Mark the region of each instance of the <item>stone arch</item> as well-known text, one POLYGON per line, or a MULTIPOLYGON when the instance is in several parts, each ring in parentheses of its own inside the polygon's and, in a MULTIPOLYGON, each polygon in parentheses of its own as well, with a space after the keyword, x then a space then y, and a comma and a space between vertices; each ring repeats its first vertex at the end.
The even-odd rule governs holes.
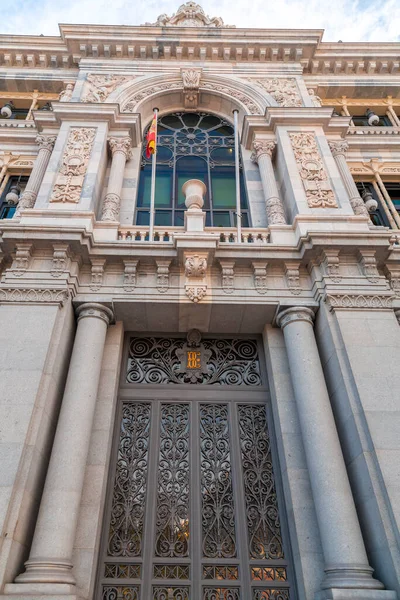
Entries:
MULTIPOLYGON (((202 75, 199 87, 199 102, 197 107, 192 109, 213 113, 232 121, 232 110, 239 109, 239 122, 247 114, 263 115, 267 106, 277 106, 276 101, 268 94, 258 89, 238 78, 230 77, 218 77, 214 75, 202 75)), ((133 112, 141 114, 143 129, 151 117, 153 108, 157 106, 160 110, 160 114, 182 110, 185 110, 183 100, 183 85, 181 77, 174 75, 165 76, 157 75, 133 80, 127 82, 118 88, 108 97, 107 102, 119 102, 122 112, 133 112)))

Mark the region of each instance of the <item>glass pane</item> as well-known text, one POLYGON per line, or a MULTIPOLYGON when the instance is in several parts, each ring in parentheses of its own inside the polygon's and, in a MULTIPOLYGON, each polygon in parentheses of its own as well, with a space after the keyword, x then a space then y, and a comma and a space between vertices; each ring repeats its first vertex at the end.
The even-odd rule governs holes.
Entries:
POLYGON ((209 130, 209 129, 217 127, 220 123, 220 119, 214 116, 210 115, 206 116, 204 116, 201 120, 198 126, 202 129, 209 130))
POLYGON ((177 226, 184 226, 184 212, 182 211, 177 211, 176 213, 175 211, 174 225, 177 226))
POLYGON ((161 162, 167 162, 171 160, 173 156, 173 153, 171 149, 165 146, 158 144, 157 149, 156 158, 157 156, 157 164, 161 162))
POLYGON ((155 225, 160 226, 167 226, 171 225, 172 217, 172 211, 158 211, 158 209, 155 213, 155 225))
POLYGON ((235 172, 234 168, 217 168, 213 169, 211 176, 212 184, 212 188, 213 208, 236 208, 236 191, 235 172))
POLYGON ((136 217, 136 224, 142 226, 148 226, 149 224, 149 212, 145 210, 141 210, 143 211, 138 211, 136 217))
POLYGON ((182 118, 184 122, 187 127, 196 127, 199 121, 199 115, 195 113, 186 113, 188 114, 184 114, 182 118))
MULTIPOLYGON (((177 203, 177 207, 185 208, 184 200, 185 200, 184 196, 182 192, 182 187, 185 182, 191 179, 198 179, 202 181, 207 185, 207 165, 206 161, 198 157, 189 156, 189 157, 180 158, 176 163, 176 181, 177 186, 176 191, 177 203)), ((205 199, 205 207, 208 203, 208 192, 205 199)))
MULTIPOLYGON (((171 206, 172 198, 172 171, 168 166, 159 165, 156 171, 155 202, 155 207, 167 207, 171 206)), ((151 177, 151 165, 146 165, 142 170, 140 179, 140 183, 138 197, 138 207, 150 207, 151 177)))
POLYGON ((221 147, 223 148, 217 148, 212 151, 211 155, 211 159, 216 162, 223 163, 230 163, 235 164, 235 152, 233 147, 227 148, 221 147))
POLYGON ((166 127, 174 129, 179 129, 183 126, 182 123, 181 119, 175 115, 168 115, 161 118, 161 124, 165 125, 166 127))
POLYGON ((216 136, 233 136, 234 134, 234 130, 231 126, 226 125, 213 130, 209 132, 209 135, 216 136))
POLYGON ((214 227, 230 227, 232 226, 230 214, 229 212, 215 211, 213 213, 214 227))

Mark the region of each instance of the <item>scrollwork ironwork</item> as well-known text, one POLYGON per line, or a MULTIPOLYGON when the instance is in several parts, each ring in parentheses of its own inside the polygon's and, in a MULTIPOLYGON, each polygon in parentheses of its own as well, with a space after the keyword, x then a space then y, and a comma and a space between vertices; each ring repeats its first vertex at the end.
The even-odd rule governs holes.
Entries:
POLYGON ((239 588, 203 588, 203 600, 240 600, 240 592, 239 588))
POLYGON ((113 495, 107 552, 109 556, 119 556, 134 557, 141 556, 144 520, 144 511, 146 499, 147 483, 148 453, 150 426, 150 405, 145 403, 124 403, 121 422, 120 438, 113 495))
POLYGON ((253 588, 253 600, 289 600, 290 595, 289 594, 289 589, 285 588, 276 588, 272 589, 268 588, 253 588))
POLYGON ((203 556, 209 558, 232 558, 236 556, 236 540, 234 503, 232 483, 228 409, 227 405, 219 404, 201 404, 200 409, 200 453, 201 459, 202 533, 202 548, 203 556))
POLYGON ((189 405, 171 403, 162 405, 161 412, 157 507, 155 555, 159 557, 185 557, 189 555, 189 405))
POLYGON ((239 405, 238 409, 242 462, 249 542, 249 554, 252 559, 279 559, 283 558, 282 540, 271 453, 265 406, 261 405, 239 405))
POLYGON ((131 338, 129 349, 128 366, 126 379, 127 383, 166 384, 175 384, 190 383, 212 385, 260 386, 262 384, 260 365, 256 341, 239 339, 206 339, 201 343, 205 350, 212 351, 207 363, 207 370, 194 380, 185 372, 181 371, 181 360, 177 354, 185 345, 185 340, 150 337, 152 338, 131 338))
POLYGON ((156 586, 158 587, 153 587, 153 600, 189 600, 189 587, 178 587, 168 586, 160 587, 156 586))
POLYGON ((121 586, 103 586, 102 600, 140 600, 139 590, 139 586, 121 586))

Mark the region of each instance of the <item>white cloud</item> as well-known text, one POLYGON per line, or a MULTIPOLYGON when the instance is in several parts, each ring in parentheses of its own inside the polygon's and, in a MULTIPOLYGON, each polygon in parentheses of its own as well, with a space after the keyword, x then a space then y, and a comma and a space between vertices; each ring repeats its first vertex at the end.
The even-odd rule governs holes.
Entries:
MULTIPOLYGON (((226 23, 244 27, 281 28, 304 28, 325 29, 324 41, 377 41, 381 42, 400 41, 400 2, 396 0, 381 0, 377 2, 370 0, 320 0, 281 0, 277 1, 255 0, 251 2, 242 0, 235 2, 231 0, 204 0, 202 7, 211 16, 222 16, 226 23)), ((148 21, 154 21, 160 13, 172 14, 178 8, 179 0, 143 1, 135 3, 129 0, 43 0, 39 3, 35 0, 16 0, 0 8, 0 33, 58 35, 58 23, 84 23, 138 25, 148 21)))

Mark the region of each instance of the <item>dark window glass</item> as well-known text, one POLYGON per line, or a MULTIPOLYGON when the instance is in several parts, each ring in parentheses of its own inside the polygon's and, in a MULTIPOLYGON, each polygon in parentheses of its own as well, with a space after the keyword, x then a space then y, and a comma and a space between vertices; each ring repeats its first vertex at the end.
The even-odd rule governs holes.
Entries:
MULTIPOLYGON (((155 194, 155 225, 183 225, 185 205, 182 190, 183 184, 190 179, 198 179, 204 182, 207 188, 204 207, 206 214, 206 226, 234 227, 236 222, 236 200, 234 134, 233 127, 227 122, 216 116, 203 113, 175 113, 158 118, 156 187, 155 194)), ((136 225, 146 225, 149 221, 148 212, 150 204, 152 158, 146 159, 146 140, 142 152, 142 165, 137 202, 136 225)), ((240 166, 241 212, 243 226, 248 227, 250 223, 246 192, 241 165, 240 166)))
POLYGON ((28 176, 13 176, 9 178, 4 190, 0 198, 0 219, 9 219, 13 217, 17 207, 18 202, 16 204, 6 197, 10 192, 17 193, 20 197, 26 186, 28 180, 28 176))
MULTIPOLYGON (((352 116, 352 120, 355 126, 361 126, 365 127, 369 126, 368 119, 365 115, 355 115, 357 116, 352 116)), ((383 116, 379 116, 379 124, 376 126, 392 126, 392 124, 389 118, 385 115, 383 116)))

